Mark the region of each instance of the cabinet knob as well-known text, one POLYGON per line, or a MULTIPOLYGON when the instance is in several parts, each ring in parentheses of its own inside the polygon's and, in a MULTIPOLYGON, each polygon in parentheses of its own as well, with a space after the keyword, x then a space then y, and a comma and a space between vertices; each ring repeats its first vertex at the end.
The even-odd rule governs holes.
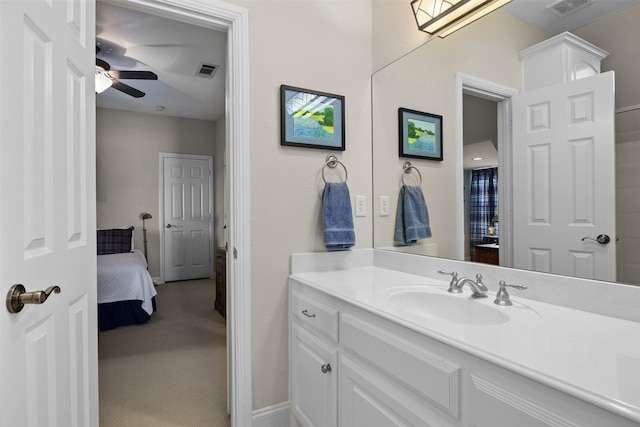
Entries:
POLYGON ((330 364, 324 364, 326 365, 322 365, 321 369, 322 373, 328 373, 332 372, 332 369, 330 364))
POLYGON ((301 313, 307 317, 313 318, 316 317, 315 314, 311 313, 309 313, 307 309, 304 309, 301 313))

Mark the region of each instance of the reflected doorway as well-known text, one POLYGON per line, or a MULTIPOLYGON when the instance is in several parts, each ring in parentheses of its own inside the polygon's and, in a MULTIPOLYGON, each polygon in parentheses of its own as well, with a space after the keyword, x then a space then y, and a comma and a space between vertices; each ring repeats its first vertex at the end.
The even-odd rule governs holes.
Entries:
POLYGON ((499 189, 498 180, 499 174, 497 102, 469 94, 463 94, 463 150, 465 253, 463 258, 467 261, 474 261, 499 265, 499 189))
MULTIPOLYGON (((511 248, 512 235, 511 226, 512 199, 511 190, 511 146, 512 142, 511 119, 511 98, 517 93, 515 89, 462 73, 456 73, 456 109, 457 187, 456 221, 457 239, 457 260, 469 260, 471 241, 468 237, 469 223, 469 211, 464 202, 470 198, 471 180, 466 185, 464 169, 465 157, 469 157, 471 147, 465 148, 465 137, 469 143, 480 142, 479 146, 485 146, 487 153, 495 151, 497 155, 497 163, 493 160, 483 167, 498 165, 498 221, 494 221, 494 234, 498 225, 499 241, 497 247, 498 265, 511 267, 513 256, 511 248), (469 126, 479 129, 471 131, 469 126), (463 111, 466 103, 467 112, 463 111)), ((480 169, 478 161, 472 161, 467 169, 480 169)))

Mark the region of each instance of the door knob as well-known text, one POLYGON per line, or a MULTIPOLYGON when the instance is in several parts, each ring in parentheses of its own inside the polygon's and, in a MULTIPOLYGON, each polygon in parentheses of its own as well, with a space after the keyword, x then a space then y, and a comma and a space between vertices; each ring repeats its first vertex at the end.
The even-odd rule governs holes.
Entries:
POLYGON ((26 292, 25 287, 21 284, 16 284, 11 286, 7 295, 6 302, 7 309, 11 313, 17 313, 21 311, 25 304, 43 304, 52 293, 58 293, 62 292, 59 286, 49 286, 46 290, 42 291, 26 292))
POLYGON ((587 240, 592 240, 598 243, 603 244, 608 244, 610 241, 611 240, 609 236, 605 234, 600 234, 595 239, 588 237, 584 237, 580 240, 584 241, 587 240))
POLYGON ((168 229, 173 228, 178 226, 171 224, 167 224, 166 227, 168 229))

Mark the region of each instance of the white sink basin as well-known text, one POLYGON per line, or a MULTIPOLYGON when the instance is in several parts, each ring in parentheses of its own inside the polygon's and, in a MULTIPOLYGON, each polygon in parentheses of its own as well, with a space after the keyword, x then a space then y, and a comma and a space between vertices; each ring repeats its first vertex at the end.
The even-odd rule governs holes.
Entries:
POLYGON ((444 289, 418 285, 402 285, 393 287, 387 290, 386 297, 389 303, 396 308, 411 315, 436 320, 460 324, 477 325, 499 325, 505 323, 509 320, 509 316, 502 311, 500 307, 490 305, 494 298, 478 299, 469 298, 470 293, 466 292, 462 294, 450 294, 444 289))

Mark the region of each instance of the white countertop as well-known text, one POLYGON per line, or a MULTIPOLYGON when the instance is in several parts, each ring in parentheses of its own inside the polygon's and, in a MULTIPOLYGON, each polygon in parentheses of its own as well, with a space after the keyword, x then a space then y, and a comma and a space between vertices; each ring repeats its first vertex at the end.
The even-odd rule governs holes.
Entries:
MULTIPOLYGON (((489 298, 473 301, 479 304, 486 304, 496 307, 509 316, 510 320, 504 324, 479 326, 438 321, 407 313, 390 304, 385 296, 396 285, 425 285, 438 287, 446 295, 449 282, 374 266, 364 266, 333 271, 296 273, 291 276, 295 280, 449 345, 618 414, 640 423, 640 323, 549 304, 527 299, 518 290, 509 290, 514 305, 510 307, 499 307, 493 304, 495 293, 489 292, 489 298)), ((466 287, 462 294, 451 296, 455 298, 469 298, 470 292, 466 287)))

